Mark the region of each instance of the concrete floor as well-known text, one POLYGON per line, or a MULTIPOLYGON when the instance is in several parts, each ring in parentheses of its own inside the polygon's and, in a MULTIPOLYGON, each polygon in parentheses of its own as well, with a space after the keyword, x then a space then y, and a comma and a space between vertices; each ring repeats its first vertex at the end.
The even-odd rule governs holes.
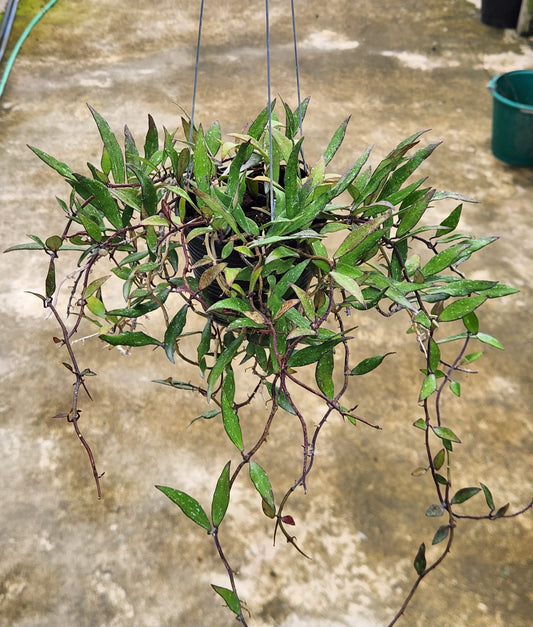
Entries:
MULTIPOLYGON (((37 300, 24 292, 41 290, 46 260, 23 252, 0 256, 0 308, 2 319, 0 458, 1 470, 0 625, 23 627, 223 626, 232 622, 208 583, 227 584, 207 539, 152 487, 157 483, 181 486, 207 502, 214 485, 201 460, 213 459, 218 470, 227 461, 228 449, 220 444, 219 424, 185 425, 204 407, 199 399, 155 386, 150 380, 177 374, 148 351, 125 359, 90 343, 81 348, 82 360, 99 374, 92 386, 95 402, 84 405, 83 426, 104 474, 104 499, 98 503, 86 458, 69 425, 49 418, 69 405, 70 381, 51 338, 56 331, 37 300)), ((517 510, 532 497, 532 294, 529 285, 533 236, 533 170, 513 168, 495 160, 490 151, 492 105, 486 84, 495 73, 533 67, 532 41, 481 25, 478 4, 464 0, 328 0, 297 0, 302 92, 312 97, 305 130, 309 160, 317 156, 338 124, 349 114, 353 116, 337 166, 340 171, 370 144, 375 144, 374 163, 402 138, 428 127, 427 141, 445 141, 423 169, 437 188, 457 190, 481 201, 465 210, 463 228, 481 235, 498 234, 501 239, 470 265, 477 276, 497 279, 520 288, 520 294, 488 305, 482 319, 485 329, 505 343, 505 352, 488 349, 475 385, 464 385, 463 399, 448 406, 465 442, 456 473, 468 484, 489 484, 498 502, 517 510)), ((387 364, 351 393, 364 415, 384 425, 381 434, 332 421, 325 433, 308 496, 295 498, 291 512, 297 520, 296 534, 313 561, 306 561, 281 543, 273 549, 268 520, 259 514, 255 498, 245 490, 236 497, 228 537, 253 626, 306 627, 379 626, 390 620, 413 580, 412 559, 420 541, 430 543, 436 524, 422 515, 432 498, 428 483, 409 475, 421 461, 413 445, 417 387, 411 375, 419 359, 414 348, 387 364)), ((144 136, 147 112, 168 129, 179 124, 178 103, 190 109, 199 2, 160 1, 72 0, 58 3, 39 24, 19 55, 0 107, 0 192, 2 249, 25 240, 26 234, 52 235, 61 227, 61 216, 54 198, 69 191, 25 146, 32 144, 80 169, 99 158, 98 136, 85 102, 100 111, 118 133, 126 122, 136 137, 144 136)), ((533 615, 533 520, 531 513, 516 520, 462 525, 452 554, 441 569, 425 580, 401 624, 411 626, 527 627, 533 615)), ((225 131, 239 130, 265 103, 264 17, 261 2, 207 2, 197 108, 199 121, 219 119, 225 131)), ((273 90, 295 103, 289 3, 272 2, 273 90)), ((377 319, 362 320, 358 333, 368 355, 403 347, 405 321, 397 321, 398 334, 385 336, 377 319)), ((288 421, 277 431, 267 462, 280 468, 272 475, 279 492, 293 452, 289 443, 296 427, 288 421)), ((25 25, 22 17, 15 26, 15 37, 25 25)))

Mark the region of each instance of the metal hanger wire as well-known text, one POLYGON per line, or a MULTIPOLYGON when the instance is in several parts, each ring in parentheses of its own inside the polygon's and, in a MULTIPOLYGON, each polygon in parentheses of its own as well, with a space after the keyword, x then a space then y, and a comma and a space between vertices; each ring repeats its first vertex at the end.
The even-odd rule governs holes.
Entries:
MULTIPOLYGON (((267 75, 268 124, 269 140, 269 155, 270 165, 269 170, 270 178, 269 185, 270 207, 271 219, 275 219, 275 199, 274 190, 273 173, 271 165, 273 156, 272 123, 271 64, 270 25, 270 9, 269 0, 265 0, 265 24, 267 75)), ((196 102, 202 30, 204 15, 204 0, 201 0, 196 50, 194 79, 189 138, 189 142, 192 143, 196 102)), ((299 65, 294 0, 290 0, 291 8, 296 84, 297 91, 300 135, 303 136, 303 115, 301 99, 299 65)), ((301 155, 305 168, 305 160, 303 148, 301 150, 301 155)))
POLYGON ((194 79, 190 126, 189 137, 189 142, 192 143, 193 135, 196 100, 199 65, 200 52, 204 10, 204 0, 201 0, 199 20, 199 26, 198 30, 196 51, 195 66, 194 79))

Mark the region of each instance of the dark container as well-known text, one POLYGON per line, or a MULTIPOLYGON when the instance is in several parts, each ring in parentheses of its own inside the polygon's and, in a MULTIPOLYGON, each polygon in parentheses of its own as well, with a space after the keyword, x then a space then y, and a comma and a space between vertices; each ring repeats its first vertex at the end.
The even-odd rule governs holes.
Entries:
POLYGON ((522 0, 482 0, 481 11, 481 20, 484 24, 498 28, 516 28, 520 11, 522 0))
MULTIPOLYGON (((243 259, 238 252, 232 251, 228 257, 222 260, 221 255, 226 240, 222 239, 214 242, 214 252, 217 257, 217 261, 226 261, 230 267, 246 267, 243 259)), ((206 250, 203 236, 198 236, 191 239, 188 243, 187 248, 192 261, 196 263, 203 259, 206 255, 206 250)), ((202 290, 202 294, 206 301, 210 305, 227 296, 223 294, 222 290, 216 281, 214 281, 202 290)), ((303 289, 307 288, 313 276, 313 271, 310 263, 302 273, 296 284, 303 289)), ((194 267, 194 275, 199 281, 207 267, 194 267)), ((247 281, 236 281, 245 291, 249 286, 247 281)), ((294 292, 290 290, 290 297, 294 297, 294 292)), ((295 262, 296 263, 303 260, 303 258, 295 262)), ((307 252, 311 252, 310 248, 307 252)))

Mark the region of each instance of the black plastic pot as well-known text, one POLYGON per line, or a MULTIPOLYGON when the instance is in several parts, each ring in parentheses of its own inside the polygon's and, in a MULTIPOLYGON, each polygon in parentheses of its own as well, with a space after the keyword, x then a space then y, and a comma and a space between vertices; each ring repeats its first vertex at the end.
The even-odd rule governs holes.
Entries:
POLYGON ((487 25, 499 28, 516 28, 520 11, 522 0, 482 0, 481 11, 481 21, 487 25))
MULTIPOLYGON (((214 241, 213 246, 217 262, 226 262, 229 267, 245 267, 245 263, 239 252, 233 251, 224 259, 220 257, 226 241, 222 237, 220 241, 214 241)), ((203 236, 199 236, 191 239, 188 243, 187 248, 192 261, 195 264, 203 259, 207 253, 203 236)), ((227 298, 216 281, 214 281, 202 290, 202 295, 208 304, 211 305, 223 298, 227 298)), ((302 273, 296 284, 303 289, 307 288, 313 276, 313 271, 309 264, 302 273)), ((207 265, 195 267, 193 271, 196 278, 200 280, 205 270, 212 266, 207 265)), ((249 287, 248 281, 236 281, 246 291, 249 287)))

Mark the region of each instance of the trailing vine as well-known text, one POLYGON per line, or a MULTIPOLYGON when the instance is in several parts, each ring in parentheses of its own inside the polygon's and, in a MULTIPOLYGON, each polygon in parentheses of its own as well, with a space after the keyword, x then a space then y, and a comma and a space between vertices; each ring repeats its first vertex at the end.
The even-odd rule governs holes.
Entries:
POLYGON ((385 325, 391 316, 404 315, 410 333, 425 358, 417 402, 423 415, 414 422, 413 441, 419 443, 422 463, 412 474, 427 477, 434 487, 435 502, 426 509, 426 516, 440 520, 431 542, 443 545, 440 555, 428 565, 425 542, 419 545, 413 561, 416 578, 390 625, 398 622, 422 580, 447 558, 462 519, 495 520, 514 517, 532 508, 533 501, 511 514, 508 504, 498 506, 488 486, 456 486, 452 476, 454 456, 464 447, 457 419, 442 408, 445 394, 461 395, 461 384, 483 352, 478 347, 503 348, 498 340, 480 329, 479 309, 489 300, 510 295, 518 291, 497 281, 469 279, 461 264, 498 238, 473 236, 458 230, 463 204, 469 200, 458 194, 424 187, 425 178, 411 180, 415 171, 432 153, 437 144, 416 148, 422 133, 416 133, 399 144, 373 169, 366 166, 369 149, 341 176, 329 172, 327 167, 343 142, 348 119, 339 126, 319 161, 311 169, 301 160, 300 112, 283 103, 284 122, 273 113, 272 131, 267 127, 268 107, 242 132, 224 139, 217 122, 205 130, 182 118, 183 140, 165 130, 162 138, 151 116, 142 156, 127 126, 122 149, 103 116, 91 109, 104 145, 100 166, 89 165, 90 177, 36 148, 31 149, 73 188, 68 201, 58 200, 66 218, 63 233, 14 246, 9 250, 36 250, 49 256, 44 294, 36 294, 56 320, 61 333, 53 340, 64 347, 69 360, 63 364, 74 376, 71 408, 55 416, 71 423, 86 452, 100 499, 102 478, 92 451, 79 426, 81 392, 90 397, 86 379, 95 373, 79 365, 73 344, 84 319, 95 325, 100 341, 125 351, 155 346, 171 363, 182 360, 196 369, 198 380, 160 379, 159 384, 200 394, 209 406, 197 419, 221 419, 233 459, 212 476, 216 481, 209 514, 196 498, 172 486, 155 486, 211 537, 228 578, 229 587, 212 586, 243 626, 248 622, 231 557, 220 536, 232 494, 244 482, 250 481, 260 496, 263 514, 272 520, 272 535, 281 534, 304 558, 308 555, 292 533, 295 522, 289 511, 292 495, 312 480, 321 433, 334 414, 350 425, 382 429, 343 402, 352 381, 378 368, 393 352, 369 356, 353 364, 351 347, 362 348, 356 332, 357 320, 374 308, 385 325), (301 449, 300 474, 276 497, 261 452, 275 441, 278 417, 289 414, 299 427, 301 449), (259 393, 268 399, 261 434, 254 439, 240 419, 259 393), (152 312, 160 312, 165 331, 162 338, 139 329, 139 322, 152 312), (430 223, 432 203, 446 199, 460 202, 438 225, 430 223), (462 511, 462 504, 480 493, 484 497, 488 512, 476 517, 462 511), (56 284, 56 260, 75 254, 67 279, 56 284), (311 397, 321 408, 320 420, 311 421, 301 406, 301 399, 311 397), (69 292, 66 312, 59 311, 56 298, 62 289, 69 292), (111 309, 105 303, 121 292, 125 306, 111 309), (192 336, 196 352, 189 355, 180 340, 192 336), (267 203, 273 183, 276 202, 273 220, 267 203), (240 369, 253 373, 254 383, 247 390, 240 369))

